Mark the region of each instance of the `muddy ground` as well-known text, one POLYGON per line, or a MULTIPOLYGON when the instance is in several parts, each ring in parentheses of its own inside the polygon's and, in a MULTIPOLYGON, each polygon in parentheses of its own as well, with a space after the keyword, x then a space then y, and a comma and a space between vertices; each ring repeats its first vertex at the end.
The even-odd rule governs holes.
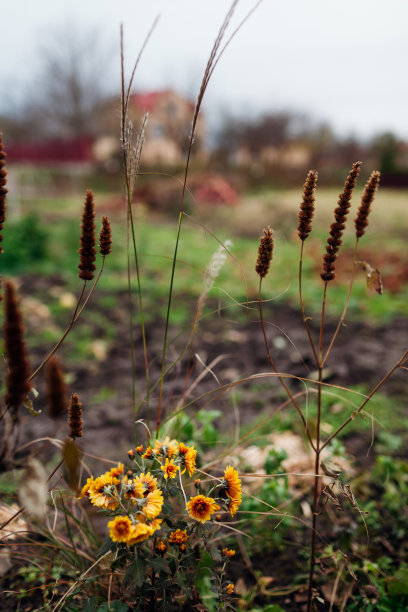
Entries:
MULTIPOLYGON (((59 352, 62 358, 69 347, 71 354, 68 364, 64 362, 68 376, 70 393, 78 393, 84 405, 84 436, 80 444, 84 451, 104 458, 121 460, 127 449, 134 445, 133 410, 127 292, 114 293, 115 306, 108 311, 109 322, 115 331, 113 336, 93 358, 86 361, 72 360, 72 348, 69 337, 59 352)), ((189 401, 217 388, 216 376, 221 385, 262 372, 272 372, 267 360, 262 330, 253 312, 250 320, 241 315, 240 320, 232 320, 229 315, 215 316, 199 323, 192 349, 174 368, 164 381, 163 410, 166 416, 176 406, 186 385, 186 374, 189 364, 194 364, 188 378, 187 388, 203 373, 203 364, 212 365, 213 374, 207 373, 189 394, 189 401)), ((344 325, 334 347, 325 372, 326 382, 347 387, 363 383, 368 389, 376 384, 408 346, 408 320, 398 317, 390 325, 374 328, 361 321, 344 325)), ((271 351, 279 371, 306 378, 313 377, 313 354, 299 313, 286 306, 264 305, 264 315, 271 351)), ((257 380, 240 385, 239 407, 241 424, 247 423, 263 411, 274 410, 283 395, 278 381, 272 379, 262 385, 257 380)), ((44 375, 39 375, 35 383, 41 395, 36 404, 44 411, 37 419, 28 414, 22 416, 21 443, 48 435, 63 438, 67 428, 63 422, 57 426, 46 416, 46 408, 43 404, 44 390, 44 375)), ((158 320, 148 324, 146 334, 149 357, 152 361, 149 372, 151 383, 159 379, 165 322, 158 320)), ((104 341, 105 331, 98 315, 107 313, 100 305, 111 292, 99 291, 87 307, 86 319, 78 321, 77 326, 87 326, 92 342, 104 341)), ((28 334, 38 331, 38 326, 54 325, 53 319, 38 319, 38 302, 30 305, 24 298, 30 295, 31 279, 23 279, 20 285, 28 334)), ((141 404, 145 391, 145 372, 141 333, 135 330, 136 403, 141 404)), ((215 394, 209 398, 195 403, 192 409, 205 405, 222 410, 223 416, 218 424, 218 428, 228 427, 232 412, 225 394, 215 394)), ((188 333, 174 340, 182 329, 170 328, 167 364, 175 360, 185 346, 188 333)), ((398 371, 383 388, 387 394, 406 397, 406 372, 398 371)), ((33 366, 39 364, 50 346, 44 344, 30 349, 33 366)), ((151 422, 155 421, 158 393, 158 387, 150 394, 151 422)), ((330 338, 337 321, 326 321, 325 337, 330 338)), ((317 320, 310 320, 313 337, 318 338, 317 320)), ((294 379, 290 384, 295 391, 302 390, 302 383, 294 379)), ((142 407, 137 417, 147 419, 146 408, 142 407)), ((60 320, 60 328, 70 315, 64 313, 60 320)), ((141 427, 140 436, 143 442, 144 433, 141 427)), ((36 290, 47 289, 39 287, 36 279, 36 290)))

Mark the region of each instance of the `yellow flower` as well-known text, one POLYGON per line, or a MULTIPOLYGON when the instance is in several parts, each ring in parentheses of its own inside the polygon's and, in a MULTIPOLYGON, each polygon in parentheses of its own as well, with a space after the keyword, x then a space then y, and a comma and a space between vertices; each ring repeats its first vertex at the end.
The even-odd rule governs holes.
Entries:
POLYGON ((178 448, 178 444, 176 440, 171 440, 167 435, 163 442, 156 440, 155 445, 153 451, 156 454, 160 454, 170 459, 177 454, 178 448))
POLYGON ((228 501, 228 509, 232 517, 235 515, 240 505, 242 500, 241 497, 233 499, 231 497, 228 501))
POLYGON ((135 449, 138 454, 141 455, 143 454, 143 444, 138 446, 135 449))
POLYGON ((87 479, 86 484, 82 487, 80 495, 78 498, 79 499, 83 498, 84 496, 88 496, 89 494, 89 489, 91 485, 92 485, 94 481, 92 476, 87 479))
POLYGON ((228 594, 232 594, 234 591, 234 585, 230 583, 226 586, 226 590, 228 594))
POLYGON ((124 494, 125 499, 136 499, 143 498, 144 494, 144 487, 142 483, 136 478, 133 480, 130 479, 125 482, 127 489, 124 494))
POLYGON ((148 445, 144 454, 142 454, 142 458, 151 458, 153 454, 153 449, 149 446, 148 445))
POLYGON ((138 523, 132 526, 127 542, 128 545, 133 545, 143 541, 147 539, 157 530, 161 529, 161 519, 156 519, 149 524, 143 523, 138 523))
POLYGON ((161 466, 161 470, 163 470, 165 474, 165 479, 170 478, 175 478, 177 472, 180 468, 173 463, 173 459, 169 460, 170 459, 166 458, 165 465, 161 466))
POLYGON ((226 548, 225 548, 223 549, 222 550, 222 555, 227 557, 231 558, 236 555, 235 550, 226 548))
POLYGON ((89 486, 88 492, 90 500, 93 505, 113 510, 115 510, 119 503, 118 489, 117 488, 120 483, 118 479, 107 472, 107 473, 95 479, 89 486))
POLYGON ((129 535, 127 539, 127 545, 133 545, 137 543, 141 542, 149 538, 152 534, 150 526, 146 524, 142 523, 138 523, 132 526, 129 535))
POLYGON ((108 523, 109 532, 111 539, 115 542, 127 542, 129 536, 132 528, 132 524, 128 516, 116 516, 113 520, 108 523))
POLYGON ((179 443, 179 449, 178 447, 179 453, 182 458, 182 464, 185 468, 183 473, 187 470, 191 477, 194 473, 196 468, 196 464, 195 466, 197 452, 192 445, 191 447, 184 445, 184 443, 179 443))
POLYGON ((204 523, 211 518, 211 514, 215 512, 221 508, 216 504, 214 499, 207 497, 203 495, 199 495, 191 498, 186 507, 191 517, 202 523, 204 523))
POLYGON ((147 495, 143 500, 142 511, 148 519, 153 519, 159 515, 161 511, 164 502, 163 497, 161 490, 157 489, 147 495))
POLYGON ((169 540, 169 542, 175 544, 179 544, 179 545, 183 544, 187 541, 188 537, 187 532, 186 530, 182 530, 178 529, 175 531, 170 533, 169 540))
POLYGON ((227 466, 225 470, 224 477, 224 488, 227 495, 230 499, 229 506, 228 506, 231 516, 234 516, 241 503, 242 499, 241 486, 241 481, 239 477, 238 471, 231 466, 227 466))
POLYGON ((111 468, 111 470, 105 474, 110 474, 115 477, 116 477, 122 474, 124 470, 124 464, 120 463, 116 466, 118 467, 111 468))
POLYGON ((147 474, 141 473, 140 476, 136 476, 134 480, 141 484, 143 488, 143 492, 142 496, 147 496, 147 494, 153 492, 157 487, 157 479, 150 474, 150 472, 145 473, 147 474))

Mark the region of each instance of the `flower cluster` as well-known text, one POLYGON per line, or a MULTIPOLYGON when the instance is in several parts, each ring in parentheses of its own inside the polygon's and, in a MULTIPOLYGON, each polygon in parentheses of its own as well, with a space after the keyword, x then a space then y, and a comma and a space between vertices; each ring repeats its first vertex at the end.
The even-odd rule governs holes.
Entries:
MULTIPOLYGON (((80 497, 87 497, 94 506, 114 516, 107 524, 111 541, 131 546, 146 540, 162 528, 163 518, 166 525, 171 526, 171 519, 165 515, 160 519, 165 499, 178 495, 184 502, 188 517, 195 522, 181 518, 174 529, 167 533, 168 545, 177 545, 180 551, 186 551, 186 544, 199 523, 203 524, 212 519, 212 515, 221 509, 221 503, 233 517, 242 501, 241 482, 237 471, 231 466, 226 467, 223 479, 214 479, 212 488, 205 495, 201 488, 201 483, 197 495, 192 496, 187 500, 181 476, 187 472, 190 477, 196 472, 197 450, 193 447, 167 437, 163 440, 157 440, 145 449, 142 444, 128 451, 128 457, 133 463, 133 469, 126 469, 122 463, 96 478, 90 477, 82 489, 80 497)), ((163 539, 155 546, 162 555, 167 549, 167 543, 163 539)))

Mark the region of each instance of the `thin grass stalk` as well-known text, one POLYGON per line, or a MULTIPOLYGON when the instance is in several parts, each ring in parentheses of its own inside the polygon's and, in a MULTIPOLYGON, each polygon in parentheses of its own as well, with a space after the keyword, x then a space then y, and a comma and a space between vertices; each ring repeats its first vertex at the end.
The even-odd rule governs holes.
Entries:
POLYGON ((180 204, 178 224, 173 258, 172 263, 169 291, 163 345, 159 395, 157 411, 156 431, 158 435, 160 426, 162 405, 164 376, 170 316, 172 301, 175 271, 183 217, 183 208, 192 149, 198 117, 204 95, 216 61, 216 56, 223 37, 238 2, 238 0, 234 0, 224 20, 212 49, 203 78, 193 117, 192 126, 187 153, 183 184, 180 204))
POLYGON ((94 281, 90 290, 84 301, 82 302, 86 287, 86 280, 84 283, 81 293, 79 297, 70 322, 60 339, 28 379, 29 382, 34 379, 41 370, 60 347, 85 308, 94 292, 99 281, 104 268, 105 256, 103 256, 100 270, 95 280, 94 281))
POLYGON ((28 380, 30 381, 34 379, 40 371, 47 363, 61 345, 72 328, 75 322, 77 312, 83 298, 86 286, 86 281, 85 281, 80 295, 79 297, 73 314, 71 320, 61 338, 51 350, 32 374, 28 380))
POLYGON ((270 350, 269 343, 267 338, 266 333, 263 315, 262 302, 262 296, 261 292, 262 284, 262 278, 259 279, 258 298, 260 320, 269 363, 277 375, 278 379, 298 413, 301 419, 304 426, 305 432, 308 438, 311 447, 315 450, 315 446, 312 439, 304 416, 300 408, 290 390, 280 375, 275 363, 271 355, 270 350))
POLYGON ((357 410, 340 425, 327 439, 321 446, 321 450, 327 446, 330 442, 333 439, 360 413, 364 407, 368 402, 381 387, 391 376, 395 371, 403 365, 408 356, 408 350, 406 350, 400 359, 387 373, 373 389, 364 400, 357 410))
POLYGON ((324 357, 322 361, 322 366, 323 368, 331 352, 332 348, 339 333, 343 324, 348 308, 356 272, 356 266, 358 247, 358 239, 357 237, 354 249, 353 260, 353 268, 351 278, 349 283, 348 290, 344 306, 343 311, 338 322, 338 324, 327 349, 324 357))
POLYGON ((323 360, 322 356, 323 346, 323 340, 325 312, 328 281, 324 281, 324 286, 322 304, 318 353, 319 358, 318 363, 318 382, 317 407, 316 438, 315 446, 314 450, 315 454, 315 474, 313 492, 312 517, 312 525, 310 549, 310 560, 308 586, 308 591, 307 612, 311 610, 314 572, 316 561, 316 538, 318 511, 318 507, 320 499, 320 480, 319 476, 320 468, 320 455, 321 451, 320 444, 320 433, 322 405, 323 360))
POLYGON ((75 560, 75 568, 80 566, 79 562, 79 558, 77 552, 76 546, 73 538, 69 524, 67 511, 65 507, 65 504, 62 493, 60 491, 60 497, 62 504, 66 527, 69 539, 71 543, 74 554, 75 560))
MULTIPOLYGON (((138 175, 143 142, 143 134, 146 121, 144 117, 134 153, 131 148, 132 128, 126 125, 128 107, 131 89, 136 70, 143 52, 152 33, 158 22, 158 18, 156 18, 144 42, 134 65, 126 93, 125 90, 123 24, 120 29, 120 48, 122 104, 121 121, 121 138, 123 150, 123 158, 124 162, 127 206, 127 246, 128 258, 127 262, 128 272, 129 331, 130 335, 132 374, 132 393, 135 421, 138 413, 138 408, 136 404, 136 376, 135 343, 134 335, 131 281, 131 271, 129 251, 129 226, 131 231, 133 252, 135 263, 137 288, 144 357, 145 363, 147 416, 150 424, 150 401, 149 364, 148 360, 144 313, 143 306, 141 278, 132 207, 132 203, 135 181, 138 175)), ((135 425, 135 442, 137 439, 137 425, 135 425)))
POLYGON ((304 240, 301 243, 301 249, 299 263, 299 279, 298 283, 299 289, 299 302, 301 310, 302 318, 309 340, 312 349, 316 364, 318 366, 319 361, 314 340, 313 339, 305 312, 303 297, 302 288, 302 276, 303 262, 304 244, 304 240))

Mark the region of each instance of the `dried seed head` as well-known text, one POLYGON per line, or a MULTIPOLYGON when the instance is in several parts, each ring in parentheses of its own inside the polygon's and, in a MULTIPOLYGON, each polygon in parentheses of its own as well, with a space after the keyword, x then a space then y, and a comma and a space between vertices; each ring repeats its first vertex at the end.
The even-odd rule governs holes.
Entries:
POLYGON ((75 393, 71 395, 68 412, 68 423, 70 430, 69 437, 73 439, 77 438, 82 437, 83 432, 82 409, 82 403, 80 402, 78 394, 75 393))
POLYGON ((368 222, 368 217, 373 200, 380 181, 380 172, 374 170, 365 186, 360 206, 355 220, 356 238, 358 239, 364 235, 368 222))
POLYGON ((7 181, 6 180, 7 172, 5 169, 5 161, 6 155, 3 144, 2 139, 2 134, 0 131, 0 254, 4 251, 1 244, 3 237, 1 233, 4 226, 6 209, 6 198, 7 190, 5 186, 7 181))
POLYGON ((94 263, 96 254, 95 245, 95 227, 94 198, 92 190, 87 190, 84 206, 81 226, 82 230, 80 240, 80 247, 79 252, 80 256, 79 273, 79 277, 84 280, 92 280, 96 267, 94 263))
POLYGON ((326 247, 326 252, 323 259, 323 271, 320 276, 326 282, 335 279, 335 263, 338 251, 342 243, 342 235, 345 228, 345 223, 347 215, 349 211, 352 192, 357 180, 361 165, 361 162, 355 162, 346 180, 343 191, 339 196, 338 204, 334 212, 335 216, 335 222, 331 225, 326 247))
POLYGON ((79 486, 80 476, 79 478, 82 452, 79 447, 76 445, 74 440, 68 438, 64 443, 62 450, 62 456, 64 468, 64 477, 70 489, 79 495, 80 491, 79 486))
POLYGON ((5 283, 5 292, 4 303, 5 311, 4 334, 5 348, 8 370, 6 381, 6 405, 10 406, 13 410, 15 416, 18 408, 32 388, 28 380, 30 375, 30 366, 24 336, 24 331, 22 318, 19 307, 17 295, 14 285, 10 280, 5 283))
POLYGON ((273 254, 273 248, 274 244, 273 239, 273 231, 269 226, 264 229, 264 235, 260 238, 260 242, 258 248, 258 256, 255 268, 261 279, 267 275, 272 258, 273 254))
POLYGON ((67 409, 67 390, 63 372, 60 361, 55 355, 49 361, 47 365, 46 376, 46 396, 49 416, 53 419, 56 419, 64 415, 67 409))
POLYGON ((111 237, 111 226, 108 217, 104 216, 102 219, 102 227, 99 238, 100 253, 105 256, 111 253, 111 246, 112 242, 111 237))
POLYGON ((304 186, 303 198, 298 216, 298 235, 303 242, 308 236, 312 229, 311 223, 314 212, 314 202, 315 204, 314 192, 316 185, 318 174, 316 170, 309 170, 304 186))

